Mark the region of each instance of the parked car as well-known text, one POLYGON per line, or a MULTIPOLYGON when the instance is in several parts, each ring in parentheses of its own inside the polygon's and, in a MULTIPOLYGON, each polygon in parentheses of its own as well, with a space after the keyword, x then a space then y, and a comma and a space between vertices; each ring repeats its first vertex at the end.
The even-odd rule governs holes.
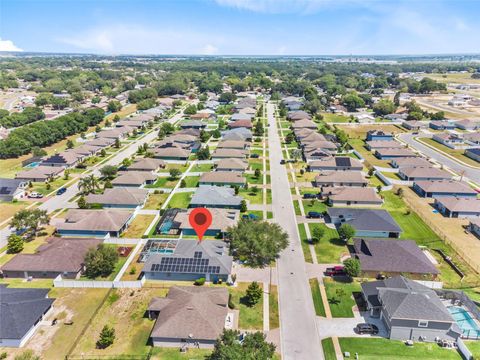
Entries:
POLYGON ((37 192, 31 192, 28 194, 28 198, 43 198, 43 194, 41 194, 37 192))
POLYGON ((66 192, 67 189, 62 187, 63 188, 58 189, 56 193, 56 195, 61 195, 66 192))
POLYGON ((373 324, 365 323, 360 323, 359 325, 358 323, 355 329, 355 332, 359 334, 371 334, 375 335, 378 334, 379 330, 377 326, 373 324))
POLYGON ((283 165, 285 164, 285 160, 283 159, 281 159, 280 164, 283 165))
POLYGON ((320 212, 310 211, 309 211, 307 215, 307 218, 322 218, 323 216, 320 212))
POLYGON ((250 155, 250 158, 259 158, 259 154, 256 154, 254 153, 250 155))
POLYGON ((306 199, 315 199, 317 198, 317 194, 313 194, 307 193, 303 195, 303 198, 306 199))
POLYGON ((242 215, 243 220, 244 219, 257 220, 260 218, 257 215, 253 214, 246 214, 242 215))
POLYGON ((335 267, 330 267, 326 269, 325 274, 327 276, 338 276, 347 274, 345 272, 344 266, 333 266, 335 267))

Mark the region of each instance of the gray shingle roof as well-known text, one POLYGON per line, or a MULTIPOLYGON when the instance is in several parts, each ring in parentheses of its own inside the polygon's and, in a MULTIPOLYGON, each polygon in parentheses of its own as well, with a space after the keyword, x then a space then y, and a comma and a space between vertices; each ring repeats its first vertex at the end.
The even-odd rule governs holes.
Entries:
POLYGON ((14 179, 0 178, 0 195, 14 195, 18 188, 24 185, 26 181, 18 179, 14 179))
POLYGON ((190 202, 190 206, 223 206, 227 207, 229 206, 234 207, 239 206, 243 198, 239 196, 235 196, 235 192, 233 188, 214 186, 202 186, 197 189, 190 202))
POLYGON ((122 205, 128 205, 137 206, 143 204, 148 194, 148 190, 139 188, 112 188, 110 189, 106 188, 103 194, 89 194, 86 199, 88 204, 95 204, 122 205))
POLYGON ((330 217, 336 217, 343 215, 347 223, 353 226, 358 231, 370 231, 401 232, 401 229, 392 217, 386 210, 374 209, 365 209, 343 208, 327 208, 327 211, 330 217))

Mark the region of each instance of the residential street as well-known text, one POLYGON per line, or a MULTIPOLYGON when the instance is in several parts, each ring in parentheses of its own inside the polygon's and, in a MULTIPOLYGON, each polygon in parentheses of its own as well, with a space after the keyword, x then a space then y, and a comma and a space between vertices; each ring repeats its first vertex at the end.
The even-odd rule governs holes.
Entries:
POLYGON ((438 162, 448 167, 459 174, 463 173, 465 177, 476 183, 480 184, 480 169, 476 169, 470 166, 467 166, 460 163, 421 143, 415 139, 415 135, 408 133, 398 134, 398 138, 402 141, 406 143, 415 149, 432 158, 438 162))
POLYGON ((277 263, 278 271, 281 338, 283 359, 324 359, 323 352, 317 330, 315 313, 299 236, 289 183, 285 166, 280 164, 282 157, 281 145, 274 115, 274 105, 269 103, 267 107, 270 161, 272 177, 272 201, 275 222, 281 225, 288 234, 290 241, 289 247, 284 251, 277 263))

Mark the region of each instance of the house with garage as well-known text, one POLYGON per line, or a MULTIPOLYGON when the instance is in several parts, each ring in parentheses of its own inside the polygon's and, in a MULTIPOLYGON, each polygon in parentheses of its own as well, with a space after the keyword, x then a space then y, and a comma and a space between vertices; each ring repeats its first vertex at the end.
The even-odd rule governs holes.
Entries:
POLYGON ((310 143, 312 143, 318 141, 327 141, 325 135, 319 133, 311 130, 309 129, 295 129, 294 132, 295 136, 297 140, 301 145, 306 146, 310 143))
POLYGON ((480 129, 480 123, 479 121, 467 120, 459 120, 461 121, 457 121, 455 124, 456 127, 462 130, 475 130, 480 129))
POLYGON ((235 171, 220 171, 216 171, 203 173, 199 180, 199 186, 209 185, 216 186, 235 186, 244 187, 246 183, 246 179, 242 175, 242 173, 235 171))
POLYGON ((455 122, 448 121, 444 120, 432 120, 434 121, 430 121, 429 126, 431 129, 438 130, 451 130, 455 129, 456 125, 455 122))
POLYGON ((240 209, 243 198, 240 196, 235 195, 235 191, 233 188, 222 186, 202 186, 197 188, 190 202, 189 207, 192 208, 198 207, 219 208, 223 208, 240 209))
POLYGON ((463 137, 459 135, 451 133, 437 133, 432 136, 432 139, 439 143, 444 145, 452 149, 456 149, 465 146, 463 137))
POLYGON ((247 170, 249 166, 247 161, 246 161, 242 159, 231 158, 233 159, 225 158, 224 159, 220 159, 215 165, 216 171, 234 171, 243 172, 247 170))
POLYGON ((221 133, 223 141, 224 140, 236 140, 247 141, 251 141, 253 136, 251 130, 241 127, 239 128, 235 128, 228 130, 224 131, 221 133))
POLYGON ((403 180, 408 181, 416 181, 439 180, 448 180, 452 179, 452 175, 444 170, 436 168, 430 166, 426 167, 420 166, 418 167, 401 167, 398 172, 398 176, 403 180))
POLYGON ((453 218, 473 218, 480 217, 480 199, 473 197, 468 198, 448 197, 443 197, 435 199, 435 206, 439 211, 442 214, 446 217, 453 218))
POLYGON ((356 231, 355 236, 359 237, 388 238, 398 238, 402 231, 398 224, 386 210, 376 209, 338 208, 327 208, 327 216, 326 220, 338 227, 345 223, 350 224, 356 231))
POLYGON ((390 160, 395 158, 412 157, 416 157, 417 155, 413 152, 407 148, 386 148, 384 149, 377 149, 375 152, 375 156, 380 159, 383 160, 390 160))
POLYGON ((428 181, 414 181, 412 188, 419 196, 424 197, 430 198, 451 197, 468 197, 477 198, 477 192, 472 189, 466 182, 463 182, 451 180, 432 180, 428 181))
POLYGON ((77 154, 73 152, 62 151, 63 152, 49 156, 41 162, 42 167, 43 166, 58 167, 69 168, 74 166, 83 159, 87 157, 86 155, 77 154))
POLYGON ((172 254, 152 252, 148 254, 142 271, 145 275, 147 280, 193 281, 200 278, 204 278, 210 282, 227 281, 232 271, 233 257, 229 255, 229 249, 226 242, 218 240, 199 241, 183 239, 178 241, 172 254))
MULTIPOLYGON (((230 117, 230 121, 233 122, 239 121, 251 123, 254 117, 254 115, 253 114, 235 113, 230 117)), ((244 127, 246 127, 245 125, 244 127)))
POLYGON ((103 208, 114 208, 137 209, 142 208, 148 198, 149 190, 133 187, 120 187, 116 188, 106 188, 102 194, 89 194, 86 198, 86 203, 91 206, 95 206, 99 205, 103 208))
POLYGON ((4 201, 9 202, 15 199, 18 200, 22 198, 26 195, 26 189, 28 185, 28 181, 20 179, 16 179, 0 178, 0 201, 4 201))
POLYGON ((347 170, 343 171, 323 171, 318 174, 315 178, 314 184, 316 187, 331 186, 338 186, 361 187, 366 187, 368 184, 368 182, 361 171, 354 171, 347 170))
POLYGON ((209 114, 197 114, 190 116, 191 120, 187 120, 180 122, 180 128, 185 129, 204 129, 207 127, 207 123, 206 123, 200 120, 202 119, 197 120, 196 117, 194 121, 194 116, 197 115, 202 117, 203 118, 207 118, 211 115, 209 114))
POLYGON ((85 255, 89 250, 97 247, 103 240, 96 238, 67 238, 52 237, 47 239, 45 243, 39 246, 34 254, 19 253, 6 263, 0 267, 0 272, 4 278, 40 278, 53 279, 60 275, 64 278, 71 279, 78 279, 83 273, 85 269, 84 262, 85 255))
POLYGON ((19 288, 9 287, 0 283, 0 343, 2 347, 12 347, 19 348, 24 346, 35 333, 39 327, 43 319, 47 317, 53 305, 55 298, 48 298, 49 288, 19 288))
POLYGON ((226 158, 227 159, 231 159, 235 158, 240 159, 246 159, 249 153, 248 150, 233 149, 223 148, 218 148, 216 149, 215 149, 211 156, 212 160, 218 160, 226 158))
POLYGON ((110 182, 115 187, 142 187, 146 185, 153 184, 156 180, 158 175, 151 172, 145 171, 119 171, 117 177, 110 182))
POLYGON ((159 170, 161 168, 165 168, 166 166, 166 162, 162 160, 153 158, 137 158, 129 167, 128 165, 127 171, 140 171, 155 172, 159 170))
POLYGON ((368 310, 371 316, 380 318, 386 326, 388 337, 393 340, 409 340, 427 342, 434 342, 438 339, 442 340, 455 341, 461 336, 462 332, 457 324, 434 290, 402 276, 397 276, 383 280, 361 283, 362 296, 366 302, 368 310))
POLYGON ((201 348, 213 348, 216 340, 222 333, 225 327, 232 328, 233 313, 230 313, 228 306, 229 293, 225 287, 212 288, 208 287, 184 287, 172 286, 166 297, 153 298, 147 309, 150 319, 156 319, 150 338, 154 347, 168 347, 181 348, 186 345, 201 348))
POLYGON ((65 168, 61 167, 55 167, 39 165, 31 169, 18 172, 15 177, 16 179, 21 180, 35 182, 44 182, 51 179, 54 179, 64 173, 65 168))
POLYGON ((302 120, 295 121, 291 126, 292 129, 307 129, 316 130, 318 129, 318 125, 314 122, 310 120, 306 119, 302 119, 302 120))
POLYGON ((371 130, 367 132, 366 137, 366 141, 385 141, 394 140, 394 136, 393 133, 384 131, 385 130, 371 130))
POLYGON ((465 152, 465 156, 466 156, 478 162, 480 162, 480 148, 474 148, 470 149, 466 149, 465 152))
POLYGON ((134 212, 126 210, 109 209, 103 210, 69 209, 66 213, 64 218, 55 218, 54 223, 57 233, 62 236, 69 237, 119 237, 133 219, 134 212))
POLYGON ((302 110, 297 110, 299 111, 289 111, 287 114, 287 119, 289 120, 296 121, 305 119, 310 120, 311 120, 311 118, 310 114, 302 110))
POLYGON ((420 157, 408 157, 406 158, 395 158, 390 161, 390 164, 395 168, 420 167, 432 167, 432 165, 429 161, 424 158, 420 157))
MULTIPOLYGON (((236 114, 234 114, 231 119, 233 121, 228 123, 228 128, 231 129, 241 128, 252 129, 253 127, 252 121, 249 119, 242 119, 234 120, 234 115, 236 114)), ((237 115, 242 115, 245 116, 245 114, 239 114, 237 115)), ((239 116, 235 117, 235 118, 239 118, 237 117, 239 116)))
POLYGON ((380 206, 383 204, 383 200, 377 193, 375 188, 369 187, 342 187, 344 186, 334 187, 329 186, 327 187, 323 187, 321 193, 322 197, 326 197, 327 203, 332 206, 380 206))
MULTIPOLYGON (((240 212, 236 209, 214 208, 208 208, 212 215, 212 222, 205 233, 205 236, 222 237, 227 233, 227 229, 236 225, 240 218, 240 212)), ((196 236, 196 232, 191 225, 189 219, 190 212, 194 209, 189 209, 185 212, 178 212, 174 218, 174 223, 178 224, 178 227, 184 236, 196 236)))
POLYGON ((463 138, 465 142, 466 146, 478 147, 480 144, 480 132, 474 132, 472 133, 467 133, 463 135, 463 138))
POLYGON ((308 162, 308 171, 345 171, 347 170, 352 171, 359 171, 363 170, 363 164, 357 159, 347 156, 331 156, 320 160, 316 160, 308 162))
POLYGON ((430 279, 435 279, 440 272, 431 261, 413 240, 378 239, 372 238, 355 238, 353 241, 352 257, 359 260, 362 276, 376 278, 379 274, 387 276, 395 276, 403 274, 407 274, 411 277, 416 277, 425 280, 425 276, 430 279))
POLYGON ((174 160, 187 161, 190 156, 192 150, 175 145, 170 147, 156 147, 153 149, 154 157, 158 159, 167 160, 174 160))
POLYGON ((421 129, 426 127, 426 124, 420 121, 412 120, 408 121, 404 121, 402 122, 402 126, 408 130, 417 131, 421 129))
POLYGON ((216 150, 217 149, 227 149, 242 150, 246 150, 250 148, 250 143, 246 141, 236 140, 223 140, 218 143, 216 150))
POLYGON ((365 146, 368 150, 373 151, 380 149, 400 149, 405 148, 405 145, 404 145, 399 142, 395 140, 374 140, 370 141, 366 141, 365 146))

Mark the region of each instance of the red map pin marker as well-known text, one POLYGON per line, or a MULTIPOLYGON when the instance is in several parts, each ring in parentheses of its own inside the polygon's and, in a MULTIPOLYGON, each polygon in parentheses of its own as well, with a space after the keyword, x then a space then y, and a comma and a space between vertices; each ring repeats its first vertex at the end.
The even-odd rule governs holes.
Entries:
POLYGON ((191 211, 189 216, 189 220, 190 224, 196 233, 200 241, 202 240, 203 236, 211 224, 212 222, 212 216, 209 210, 205 208, 196 208, 191 211))

